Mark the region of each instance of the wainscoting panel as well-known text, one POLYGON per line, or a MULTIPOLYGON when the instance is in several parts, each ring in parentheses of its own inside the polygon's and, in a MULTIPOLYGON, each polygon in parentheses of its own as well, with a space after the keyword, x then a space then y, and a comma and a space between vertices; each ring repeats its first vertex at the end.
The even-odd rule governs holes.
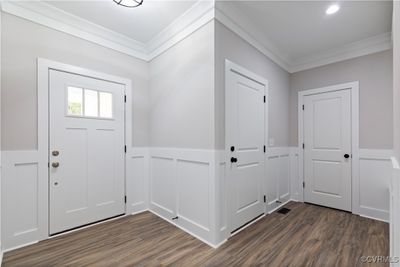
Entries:
POLYGON ((389 190, 393 172, 392 170, 391 157, 393 154, 392 150, 380 150, 360 149, 359 166, 359 215, 385 221, 389 221, 390 197, 389 190))
POLYGON ((147 210, 148 209, 149 187, 149 169, 148 148, 132 148, 131 151, 128 151, 126 161, 126 184, 127 206, 126 208, 127 214, 132 214, 147 210))
POLYGON ((37 242, 47 235, 47 174, 47 168, 39 163, 39 155, 37 151, 3 151, 2 188, 2 205, 1 209, 2 215, 2 229, 3 249, 7 250, 30 243, 37 242))
POLYGON ((216 240, 216 216, 215 212, 216 208, 216 189, 215 150, 209 150, 183 149, 167 148, 149 148, 150 168, 150 210, 154 213, 160 216, 184 230, 214 247, 216 240))
POLYGON ((165 218, 170 219, 175 218, 176 210, 176 161, 173 157, 154 155, 150 152, 150 208, 155 212, 165 218))
POLYGON ((286 202, 290 200, 291 196, 291 152, 289 147, 267 147, 266 162, 266 182, 267 204, 267 212, 270 212, 281 206, 281 204, 286 202))

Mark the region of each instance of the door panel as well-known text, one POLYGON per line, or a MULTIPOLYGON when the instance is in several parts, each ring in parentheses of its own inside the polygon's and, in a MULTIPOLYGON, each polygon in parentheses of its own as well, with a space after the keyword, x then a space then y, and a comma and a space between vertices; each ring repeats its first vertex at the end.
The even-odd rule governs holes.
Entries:
POLYGON ((125 213, 124 197, 125 193, 124 116, 124 86, 119 84, 99 80, 78 75, 51 70, 50 75, 49 102, 50 132, 49 153, 50 169, 49 173, 50 195, 50 234, 60 232, 125 213))
POLYGON ((235 72, 230 72, 230 83, 228 88, 230 97, 229 101, 230 109, 229 109, 231 121, 230 134, 230 140, 235 149, 231 154, 231 157, 237 158, 237 162, 230 163, 230 168, 232 187, 232 209, 231 213, 232 223, 231 232, 239 228, 264 212, 262 185, 262 180, 264 173, 264 155, 263 151, 264 141, 264 104, 263 99, 265 92, 265 86, 235 72))
POLYGON ((305 189, 305 201, 334 208, 351 211, 351 157, 345 159, 344 154, 351 154, 351 97, 350 90, 342 90, 340 91, 330 92, 306 96, 304 98, 305 109, 304 112, 304 131, 305 149, 304 153, 305 189))

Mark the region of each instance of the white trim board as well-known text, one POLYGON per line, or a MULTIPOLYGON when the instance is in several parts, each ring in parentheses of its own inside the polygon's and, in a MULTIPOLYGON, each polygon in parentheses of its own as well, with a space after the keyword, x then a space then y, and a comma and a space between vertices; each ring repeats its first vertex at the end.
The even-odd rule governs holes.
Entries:
POLYGON ((71 14, 40 1, 1 1, 1 7, 2 11, 34 22, 91 42, 123 53, 148 62, 164 52, 209 22, 215 19, 237 34, 243 39, 286 71, 292 73, 362 56, 390 49, 392 45, 390 32, 374 36, 330 50, 317 53, 310 57, 292 59, 269 39, 252 21, 236 8, 217 7, 213 1, 205 1, 199 0, 190 9, 180 16, 162 31, 146 43, 141 42, 71 14))
MULTIPOLYGON (((321 88, 306 90, 298 92, 298 139, 299 159, 300 163, 304 163, 304 151, 302 147, 304 140, 303 125, 304 127, 303 110, 302 108, 304 96, 317 94, 336 91, 346 89, 350 89, 351 93, 351 133, 352 165, 352 212, 356 214, 360 214, 360 194, 359 190, 360 186, 359 163, 359 81, 349 83, 341 84, 321 88)), ((299 182, 304 183, 304 164, 299 164, 299 182)), ((304 190, 301 185, 301 194, 304 195, 304 190)))

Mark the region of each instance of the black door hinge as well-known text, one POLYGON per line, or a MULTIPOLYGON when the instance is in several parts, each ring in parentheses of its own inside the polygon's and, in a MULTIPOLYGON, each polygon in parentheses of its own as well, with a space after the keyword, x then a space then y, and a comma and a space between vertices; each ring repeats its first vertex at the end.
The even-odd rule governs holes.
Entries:
POLYGON ((264 144, 263 150, 265 154, 266 152, 266 146, 264 144))
POLYGON ((264 195, 263 198, 264 203, 266 203, 266 195, 264 195))
POLYGON ((305 144, 303 142, 302 147, 304 150, 305 148, 305 144))
POLYGON ((125 144, 124 148, 124 152, 127 153, 127 146, 125 144))
POLYGON ((265 104, 266 102, 266 96, 264 94, 263 101, 265 104))
POLYGON ((302 106, 302 110, 305 110, 305 106, 303 104, 302 106))
POLYGON ((303 188, 305 188, 305 182, 303 182, 303 188))
POLYGON ((126 103, 127 102, 127 98, 125 94, 124 96, 124 102, 126 103))
POLYGON ((124 202, 127 203, 127 196, 124 197, 124 202))

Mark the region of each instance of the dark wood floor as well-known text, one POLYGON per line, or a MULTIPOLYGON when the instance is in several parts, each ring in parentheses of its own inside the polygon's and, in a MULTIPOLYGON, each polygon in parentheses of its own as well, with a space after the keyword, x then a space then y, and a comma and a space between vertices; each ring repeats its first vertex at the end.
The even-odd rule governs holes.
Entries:
POLYGON ((362 256, 385 256, 389 254, 389 233, 388 224, 356 216, 349 213, 307 204, 291 202, 285 206, 292 211, 285 215, 276 212, 265 217, 236 235, 218 249, 213 249, 165 221, 148 212, 123 218, 48 240, 4 254, 3 266, 163 266, 341 266, 360 266, 358 259, 362 256))

